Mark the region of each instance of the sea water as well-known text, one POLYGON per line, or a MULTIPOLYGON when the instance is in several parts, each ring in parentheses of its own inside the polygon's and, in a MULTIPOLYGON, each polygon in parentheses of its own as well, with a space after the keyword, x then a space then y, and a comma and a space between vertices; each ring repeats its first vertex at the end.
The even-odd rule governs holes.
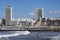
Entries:
POLYGON ((0 40, 60 40, 60 32, 47 31, 40 32, 40 31, 31 32, 29 31, 1 31, 0 34, 0 40))

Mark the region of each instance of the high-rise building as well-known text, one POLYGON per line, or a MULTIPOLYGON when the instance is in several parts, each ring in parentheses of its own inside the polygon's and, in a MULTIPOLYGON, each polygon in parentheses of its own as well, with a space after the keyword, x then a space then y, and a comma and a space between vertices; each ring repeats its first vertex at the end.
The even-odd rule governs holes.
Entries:
POLYGON ((43 11, 44 13, 43 8, 36 8, 35 11, 35 15, 34 13, 35 19, 36 20, 40 20, 40 18, 43 18, 43 11))
POLYGON ((6 9, 6 25, 10 25, 9 24, 12 18, 12 7, 11 6, 7 6, 6 9))

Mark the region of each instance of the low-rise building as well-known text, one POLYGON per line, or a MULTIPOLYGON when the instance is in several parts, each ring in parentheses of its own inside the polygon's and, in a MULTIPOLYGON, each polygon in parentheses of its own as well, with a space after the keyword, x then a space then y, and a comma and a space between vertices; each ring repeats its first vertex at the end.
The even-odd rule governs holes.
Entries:
POLYGON ((2 19, 0 19, 0 25, 2 25, 2 19))
POLYGON ((60 26, 60 20, 58 19, 49 19, 48 17, 48 19, 44 21, 43 19, 43 22, 42 22, 44 26, 60 26))
POLYGON ((6 19, 2 19, 2 24, 5 25, 6 25, 6 19))
POLYGON ((18 20, 14 19, 12 19, 9 24, 10 25, 14 25, 12 26, 17 25, 19 24, 18 20))
POLYGON ((10 21, 10 25, 14 25, 12 26, 17 25, 18 25, 18 21, 10 21))

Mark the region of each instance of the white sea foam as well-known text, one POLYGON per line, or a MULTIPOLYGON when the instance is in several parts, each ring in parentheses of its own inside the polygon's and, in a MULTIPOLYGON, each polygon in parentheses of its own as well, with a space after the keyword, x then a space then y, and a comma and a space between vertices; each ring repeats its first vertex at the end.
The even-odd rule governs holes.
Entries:
POLYGON ((55 36, 51 37, 51 40, 60 40, 60 35, 55 36))
POLYGON ((8 37, 11 37, 21 35, 26 35, 30 33, 31 32, 25 31, 17 31, 15 32, 10 34, 6 33, 8 34, 2 34, 1 33, 0 38, 8 37))

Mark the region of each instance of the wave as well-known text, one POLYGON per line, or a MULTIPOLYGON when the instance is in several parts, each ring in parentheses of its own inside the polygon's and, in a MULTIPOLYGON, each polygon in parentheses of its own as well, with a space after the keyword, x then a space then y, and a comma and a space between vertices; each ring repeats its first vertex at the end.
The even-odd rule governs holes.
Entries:
POLYGON ((10 37, 22 35, 27 35, 31 33, 28 31, 15 31, 15 32, 10 34, 6 33, 7 34, 2 34, 1 33, 0 38, 10 37))
POLYGON ((54 35, 56 36, 47 37, 47 39, 54 40, 60 40, 60 35, 54 35))
POLYGON ((60 40, 60 34, 56 36, 53 36, 51 40, 60 40))

